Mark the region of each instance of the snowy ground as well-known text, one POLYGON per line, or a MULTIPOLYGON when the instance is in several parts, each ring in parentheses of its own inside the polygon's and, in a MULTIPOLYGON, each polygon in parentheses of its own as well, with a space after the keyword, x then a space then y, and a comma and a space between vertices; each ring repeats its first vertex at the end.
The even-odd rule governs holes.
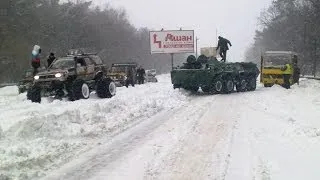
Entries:
POLYGON ((7 87, 0 89, 0 177, 10 177, 20 179, 27 179, 45 175, 47 171, 55 168, 66 162, 71 158, 80 153, 96 145, 101 137, 112 136, 123 131, 136 123, 144 120, 157 113, 181 106, 186 102, 187 97, 181 93, 176 91, 172 91, 172 87, 168 82, 168 77, 163 78, 159 77, 160 82, 156 84, 151 83, 144 85, 137 85, 136 87, 122 88, 117 89, 117 95, 110 99, 99 99, 93 94, 89 100, 81 100, 74 102, 62 101, 58 101, 49 102, 45 97, 42 104, 32 103, 26 100, 26 94, 22 94, 18 95, 18 91, 16 87, 7 87))
POLYGON ((135 88, 119 88, 116 96, 111 99, 99 99, 93 95, 92 99, 73 102, 56 101, 33 104, 25 100, 25 95, 18 95, 13 87, 0 88, 0 175, 16 179, 28 179, 46 176, 44 179, 217 179, 235 180, 256 179, 260 180, 305 179, 320 179, 317 166, 320 162, 320 103, 320 82, 315 80, 302 80, 299 86, 295 85, 289 91, 280 87, 264 88, 260 85, 255 92, 235 93, 227 95, 190 95, 183 90, 173 89, 168 75, 160 76, 160 83, 142 85, 135 88))

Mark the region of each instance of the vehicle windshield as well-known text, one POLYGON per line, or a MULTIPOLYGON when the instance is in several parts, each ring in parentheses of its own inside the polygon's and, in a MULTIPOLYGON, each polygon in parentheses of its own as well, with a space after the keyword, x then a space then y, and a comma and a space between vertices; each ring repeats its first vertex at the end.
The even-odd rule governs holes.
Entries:
POLYGON ((264 65, 267 66, 279 66, 287 64, 285 63, 290 63, 291 61, 291 55, 266 55, 264 58, 264 65))
POLYGON ((75 63, 73 58, 71 57, 65 57, 63 58, 57 59, 50 67, 50 69, 65 69, 74 67, 75 63))
POLYGON ((124 66, 113 66, 111 71, 113 72, 111 73, 125 73, 128 67, 124 66))

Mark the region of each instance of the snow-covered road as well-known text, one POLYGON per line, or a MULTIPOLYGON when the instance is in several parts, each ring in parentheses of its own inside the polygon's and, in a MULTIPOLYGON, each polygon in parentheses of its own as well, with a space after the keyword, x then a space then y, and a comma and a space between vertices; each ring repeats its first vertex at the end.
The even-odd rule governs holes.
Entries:
POLYGON ((291 179, 320 179, 317 165, 320 161, 318 153, 320 149, 320 82, 315 80, 303 80, 299 86, 295 85, 290 91, 277 86, 270 88, 264 88, 260 85, 255 92, 237 93, 225 95, 205 95, 201 93, 193 96, 182 90, 173 90, 168 75, 159 76, 161 82, 154 84, 148 84, 127 89, 122 87, 115 97, 109 100, 102 100, 94 97, 89 100, 73 102, 64 102, 56 101, 39 105, 24 101, 24 97, 16 95, 10 91, 1 89, 0 94, 0 110, 3 116, 0 117, 0 153, 0 173, 4 177, 11 177, 15 179, 27 179, 43 177, 43 179, 181 179, 205 179, 224 180, 270 179, 274 180, 291 179))

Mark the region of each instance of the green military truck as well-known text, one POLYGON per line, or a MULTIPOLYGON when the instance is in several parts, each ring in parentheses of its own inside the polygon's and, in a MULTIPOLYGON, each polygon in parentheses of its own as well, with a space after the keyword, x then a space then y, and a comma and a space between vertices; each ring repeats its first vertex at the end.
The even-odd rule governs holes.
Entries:
POLYGON ((260 72, 256 64, 248 62, 241 62, 227 63, 218 61, 215 57, 208 58, 204 55, 199 56, 197 60, 195 56, 191 55, 187 59, 187 63, 184 63, 182 67, 176 68, 171 71, 171 80, 174 88, 182 88, 193 92, 197 92, 201 88, 203 92, 211 94, 224 93, 224 94, 233 92, 235 89, 239 92, 250 91, 254 91, 256 87, 257 78, 260 72))

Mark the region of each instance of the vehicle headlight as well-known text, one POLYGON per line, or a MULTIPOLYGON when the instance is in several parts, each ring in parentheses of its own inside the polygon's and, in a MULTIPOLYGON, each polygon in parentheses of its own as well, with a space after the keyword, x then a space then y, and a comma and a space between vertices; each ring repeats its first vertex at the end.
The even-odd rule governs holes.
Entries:
POLYGON ((56 79, 57 78, 59 78, 63 75, 60 73, 59 73, 55 74, 56 79))
POLYGON ((35 78, 33 79, 38 80, 39 78, 39 76, 37 75, 33 77, 35 78))

